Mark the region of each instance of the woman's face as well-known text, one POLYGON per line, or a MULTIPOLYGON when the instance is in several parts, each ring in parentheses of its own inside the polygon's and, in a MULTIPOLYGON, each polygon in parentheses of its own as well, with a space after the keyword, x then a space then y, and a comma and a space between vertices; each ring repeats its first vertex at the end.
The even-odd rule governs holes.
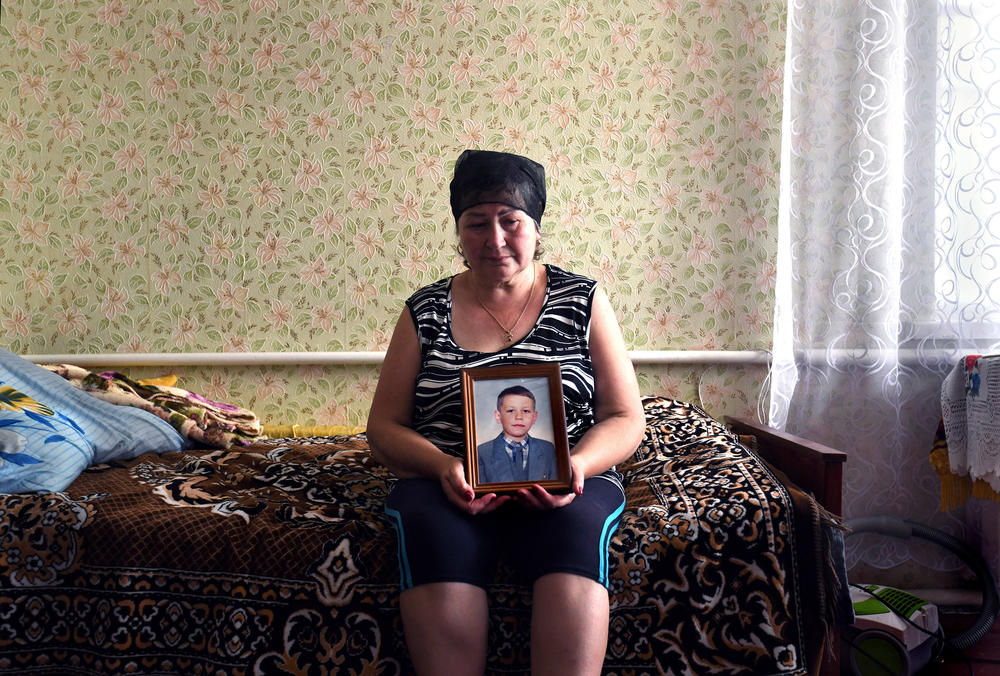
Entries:
POLYGON ((458 223, 459 243, 469 266, 474 272, 502 278, 509 278, 532 262, 540 238, 534 220, 523 211, 503 204, 481 204, 469 208, 460 215, 458 223))

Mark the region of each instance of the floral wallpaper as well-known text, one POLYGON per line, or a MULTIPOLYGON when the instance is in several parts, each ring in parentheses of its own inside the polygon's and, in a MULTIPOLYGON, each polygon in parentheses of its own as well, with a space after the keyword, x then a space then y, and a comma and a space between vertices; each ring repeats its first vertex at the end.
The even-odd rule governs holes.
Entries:
MULTIPOLYGON (((764 0, 646 0, 596 1, 264 0, 232 1, 4 0, 0 12, 0 183, 0 325, 6 347, 19 354, 46 353, 383 350, 404 298, 416 287, 459 270, 446 189, 454 159, 466 147, 512 150, 536 158, 547 168, 549 200, 542 226, 545 260, 597 278, 610 292, 631 350, 769 348, 773 307, 785 5, 764 0)), ((378 370, 375 366, 302 367, 131 369, 130 375, 177 372, 182 387, 254 409, 268 423, 363 424, 378 370)), ((703 401, 712 413, 753 411, 765 372, 763 367, 638 367, 644 391, 703 401)))

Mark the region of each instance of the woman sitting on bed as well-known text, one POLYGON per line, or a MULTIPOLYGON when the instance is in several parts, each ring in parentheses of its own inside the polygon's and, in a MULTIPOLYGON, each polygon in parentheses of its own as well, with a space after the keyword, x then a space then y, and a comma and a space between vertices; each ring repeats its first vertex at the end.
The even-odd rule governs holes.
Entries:
POLYGON ((623 509, 624 495, 615 465, 631 455, 643 437, 644 419, 636 381, 610 302, 594 281, 537 261, 545 199, 544 169, 530 159, 506 153, 466 150, 457 160, 450 189, 460 251, 468 270, 420 289, 407 300, 392 335, 366 427, 373 453, 400 478, 385 505, 398 531, 402 591, 400 605, 406 639, 416 670, 422 674, 482 674, 486 663, 488 618, 486 587, 501 551, 533 585, 531 660, 533 674, 599 674, 606 648, 609 618, 607 544, 623 509), (465 478, 463 416, 460 377, 463 368, 559 361, 571 452, 572 492, 554 495, 537 485, 511 496, 492 493, 476 497, 465 478))

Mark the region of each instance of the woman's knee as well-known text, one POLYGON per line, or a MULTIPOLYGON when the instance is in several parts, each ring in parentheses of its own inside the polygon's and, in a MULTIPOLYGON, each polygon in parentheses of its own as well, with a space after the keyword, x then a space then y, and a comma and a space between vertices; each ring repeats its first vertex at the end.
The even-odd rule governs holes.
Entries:
POLYGON ((485 666, 489 618, 486 591, 468 584, 448 582, 418 585, 400 594, 400 608, 408 647, 418 674, 482 674, 485 666))

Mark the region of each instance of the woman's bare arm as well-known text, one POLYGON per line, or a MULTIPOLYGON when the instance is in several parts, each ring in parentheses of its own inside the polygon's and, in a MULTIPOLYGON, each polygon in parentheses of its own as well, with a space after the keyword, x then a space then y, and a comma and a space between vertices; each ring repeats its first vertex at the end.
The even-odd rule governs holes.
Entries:
POLYGON ((641 403, 640 393, 633 366, 629 358, 615 314, 605 293, 599 287, 595 293, 591 323, 590 344, 591 358, 595 376, 595 400, 594 405, 596 424, 590 428, 572 450, 573 456, 583 464, 585 476, 594 476, 627 459, 642 441, 645 427, 645 416, 641 403))

